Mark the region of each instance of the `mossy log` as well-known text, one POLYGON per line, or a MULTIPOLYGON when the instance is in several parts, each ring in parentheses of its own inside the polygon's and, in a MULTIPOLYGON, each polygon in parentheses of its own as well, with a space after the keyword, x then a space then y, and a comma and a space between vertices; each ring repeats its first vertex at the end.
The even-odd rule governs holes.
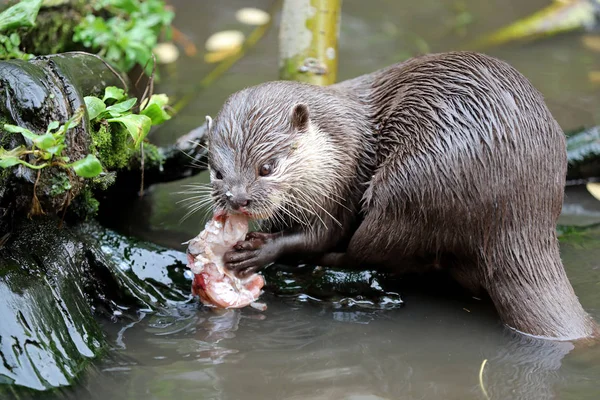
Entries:
MULTIPOLYGON (((2 127, 6 121, 34 132, 44 133, 52 121, 63 123, 73 116, 80 109, 85 109, 84 96, 102 95, 106 86, 125 86, 127 82, 100 58, 86 53, 74 52, 55 55, 37 57, 29 61, 13 60, 0 62, 0 112, 0 119, 3 123, 0 127, 0 145, 7 150, 28 144, 26 139, 19 134, 14 134, 4 131, 2 127)), ((35 208, 39 212, 55 215, 63 211, 84 188, 84 179, 74 174, 70 174, 57 167, 52 167, 36 170, 20 165, 0 170, 0 236, 10 229, 10 222, 16 215, 30 212, 35 208), (59 192, 57 186, 70 188, 59 192)), ((82 159, 89 153, 92 140, 87 113, 85 112, 81 123, 66 133, 64 154, 74 161, 82 159)))

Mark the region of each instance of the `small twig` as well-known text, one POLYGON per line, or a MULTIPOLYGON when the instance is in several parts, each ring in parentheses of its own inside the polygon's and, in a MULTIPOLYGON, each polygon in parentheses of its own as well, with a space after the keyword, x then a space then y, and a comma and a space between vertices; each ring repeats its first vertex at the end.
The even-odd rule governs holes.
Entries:
POLYGON ((174 26, 170 26, 173 34, 173 40, 177 43, 181 43, 184 48, 184 50, 187 56, 192 57, 197 54, 197 49, 195 45, 187 36, 174 26))
MULTIPOLYGON (((140 111, 142 106, 147 98, 151 97, 153 93, 156 67, 157 63, 155 54, 152 54, 153 66, 151 75, 143 93, 137 106, 137 110, 140 111)), ((135 84, 136 88, 141 79, 145 74, 146 68, 150 60, 149 58, 144 66, 142 71, 140 75, 135 84)))
POLYGON ((128 87, 125 81, 121 75, 105 60, 103 58, 96 54, 79 51, 71 51, 73 52, 68 52, 63 54, 69 54, 71 53, 76 54, 89 55, 99 59, 101 61, 105 64, 105 65, 121 82, 126 93, 128 91, 128 87))
MULTIPOLYGON (((67 196, 64 204, 63 205, 63 213, 60 221, 58 227, 60 229, 62 228, 66 215, 67 210, 70 204, 71 198, 71 190, 68 190, 67 192, 67 196)), ((69 176, 70 178, 70 173, 69 176)))
POLYGON ((139 197, 143 197, 144 193, 144 151, 143 140, 140 145, 141 157, 141 182, 140 186, 139 197))
POLYGON ((486 399, 490 400, 490 398, 485 388, 483 381, 483 374, 484 368, 487 362, 487 359, 484 359, 481 365, 479 373, 479 384, 482 391, 486 399))
MULTIPOLYGON (((71 201, 72 189, 67 190, 67 196, 65 201, 63 205, 63 213, 61 219, 58 226, 60 230, 61 227, 62 228, 66 215, 66 213, 71 201)), ((70 182, 73 177, 70 169, 67 168, 66 171, 69 180, 70 182)))

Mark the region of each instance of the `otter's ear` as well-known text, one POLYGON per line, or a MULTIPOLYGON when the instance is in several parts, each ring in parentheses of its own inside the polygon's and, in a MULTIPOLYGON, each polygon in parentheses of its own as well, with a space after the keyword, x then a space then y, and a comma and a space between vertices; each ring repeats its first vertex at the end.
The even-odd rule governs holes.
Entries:
POLYGON ((291 119, 292 125, 295 129, 299 131, 303 131, 308 128, 309 120, 309 110, 307 105, 303 104, 298 104, 292 107, 291 114, 291 119))

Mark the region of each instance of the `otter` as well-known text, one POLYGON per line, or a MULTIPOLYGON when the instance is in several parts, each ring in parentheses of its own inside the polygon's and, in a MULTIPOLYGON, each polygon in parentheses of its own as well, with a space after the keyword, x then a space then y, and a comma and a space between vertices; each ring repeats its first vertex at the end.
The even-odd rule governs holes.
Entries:
POLYGON ((268 82, 233 93, 208 127, 207 139, 212 201, 216 213, 243 213, 260 222, 260 231, 250 233, 223 257, 227 267, 242 275, 255 272, 271 263, 291 256, 303 257, 326 267, 382 268, 401 273, 410 270, 410 259, 431 259, 472 292, 487 291, 505 325, 521 333, 558 340, 588 339, 596 334, 596 324, 583 309, 567 277, 559 253, 556 225, 562 206, 567 164, 565 135, 540 94, 526 78, 506 62, 475 52, 450 52, 420 56, 356 78, 325 87, 289 81, 268 82))

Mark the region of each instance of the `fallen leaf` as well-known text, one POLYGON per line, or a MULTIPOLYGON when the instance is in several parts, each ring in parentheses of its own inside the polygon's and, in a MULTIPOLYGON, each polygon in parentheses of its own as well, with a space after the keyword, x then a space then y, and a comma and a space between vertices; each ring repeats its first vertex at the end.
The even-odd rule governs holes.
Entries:
POLYGON ((586 188, 591 195, 598 200, 600 200, 600 183, 597 183, 591 182, 586 184, 586 188))
POLYGON ((224 31, 218 32, 210 36, 205 43, 205 47, 207 51, 212 52, 221 51, 230 49, 237 48, 242 45, 245 37, 243 33, 239 31, 233 30, 224 31))
POLYGON ((164 43, 159 43, 154 47, 153 52, 156 56, 159 63, 164 64, 169 64, 175 62, 179 57, 179 50, 175 44, 169 42, 164 43))
POLYGON ((268 13, 262 10, 255 8, 247 7, 249 8, 242 8, 236 12, 236 19, 240 22, 249 25, 254 25, 258 26, 263 25, 269 22, 271 17, 268 13))

